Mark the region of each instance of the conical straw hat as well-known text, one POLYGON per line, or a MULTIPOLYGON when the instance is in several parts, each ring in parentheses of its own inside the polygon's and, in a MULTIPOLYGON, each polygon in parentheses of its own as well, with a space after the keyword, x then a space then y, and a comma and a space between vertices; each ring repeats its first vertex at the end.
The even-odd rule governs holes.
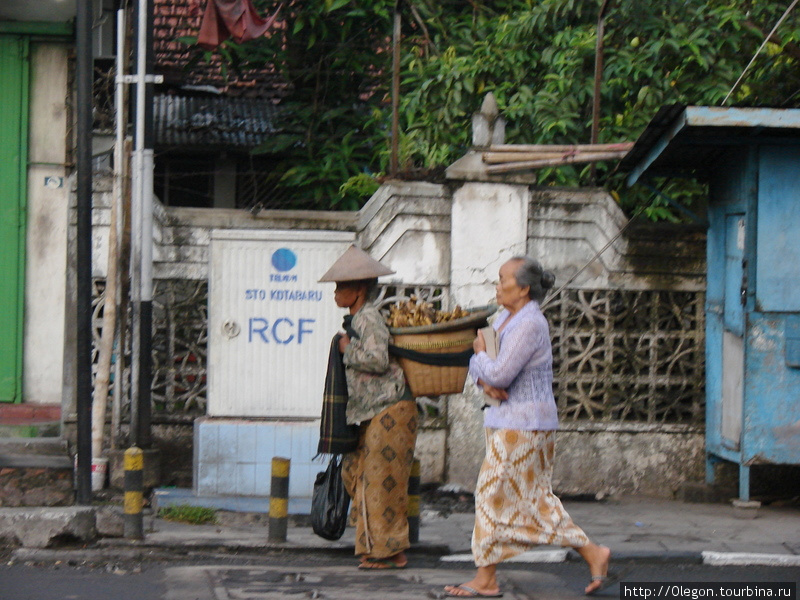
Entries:
POLYGON ((395 273, 395 272, 385 266, 354 245, 351 245, 349 249, 339 258, 333 264, 329 269, 319 280, 319 282, 329 282, 352 281, 370 279, 395 273))

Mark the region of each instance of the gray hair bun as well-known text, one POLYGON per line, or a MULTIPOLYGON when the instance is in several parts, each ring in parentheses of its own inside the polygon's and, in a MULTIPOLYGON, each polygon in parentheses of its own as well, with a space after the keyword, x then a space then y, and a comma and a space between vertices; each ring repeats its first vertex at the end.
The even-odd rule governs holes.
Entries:
POLYGON ((519 261, 519 265, 516 271, 515 276, 517 283, 520 287, 529 287, 529 297, 533 300, 540 302, 544 299, 545 294, 548 289, 552 288, 555 282, 555 275, 551 272, 544 269, 538 261, 523 255, 515 256, 512 260, 519 261))

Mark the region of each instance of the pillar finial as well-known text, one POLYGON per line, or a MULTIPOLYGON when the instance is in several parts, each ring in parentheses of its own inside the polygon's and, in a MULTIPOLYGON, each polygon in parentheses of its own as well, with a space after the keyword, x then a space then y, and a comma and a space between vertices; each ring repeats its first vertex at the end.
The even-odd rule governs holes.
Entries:
POLYGON ((472 143, 473 147, 487 147, 492 145, 503 144, 505 140, 505 120, 500 116, 498 106, 495 97, 491 91, 485 95, 480 112, 474 113, 472 119, 472 143))

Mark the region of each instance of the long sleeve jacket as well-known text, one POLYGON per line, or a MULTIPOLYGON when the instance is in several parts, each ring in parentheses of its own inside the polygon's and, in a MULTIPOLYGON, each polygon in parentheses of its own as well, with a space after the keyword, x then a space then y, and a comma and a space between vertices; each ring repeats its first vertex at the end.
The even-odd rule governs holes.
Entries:
POLYGON ((470 361, 470 375, 476 383, 479 379, 495 387, 505 389, 509 398, 496 407, 488 407, 484 413, 484 427, 523 430, 554 430, 558 428, 557 409, 553 393, 552 352, 548 324, 536 301, 530 301, 512 316, 506 309, 498 315, 493 325, 496 331, 507 320, 511 318, 500 333, 500 349, 497 358, 493 361, 485 351, 474 355, 470 361))
POLYGON ((388 329, 380 312, 372 304, 365 304, 352 318, 351 327, 354 333, 343 355, 349 396, 346 413, 348 424, 356 424, 370 419, 389 406, 401 399, 405 390, 405 379, 402 369, 394 358, 390 357, 388 349, 390 337, 388 329))

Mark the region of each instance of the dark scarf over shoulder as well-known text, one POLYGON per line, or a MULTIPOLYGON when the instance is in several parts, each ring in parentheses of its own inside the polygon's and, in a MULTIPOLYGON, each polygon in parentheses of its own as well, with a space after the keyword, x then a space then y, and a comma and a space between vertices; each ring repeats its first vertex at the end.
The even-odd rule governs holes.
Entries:
MULTIPOLYGON (((342 454, 355 450, 358 444, 358 425, 348 425, 346 421, 346 409, 348 398, 348 393, 343 356, 338 347, 341 334, 337 334, 332 339, 325 382, 320 428, 320 437, 318 447, 318 454, 342 454)), ((349 336, 353 337, 352 331, 346 323, 349 336)))

